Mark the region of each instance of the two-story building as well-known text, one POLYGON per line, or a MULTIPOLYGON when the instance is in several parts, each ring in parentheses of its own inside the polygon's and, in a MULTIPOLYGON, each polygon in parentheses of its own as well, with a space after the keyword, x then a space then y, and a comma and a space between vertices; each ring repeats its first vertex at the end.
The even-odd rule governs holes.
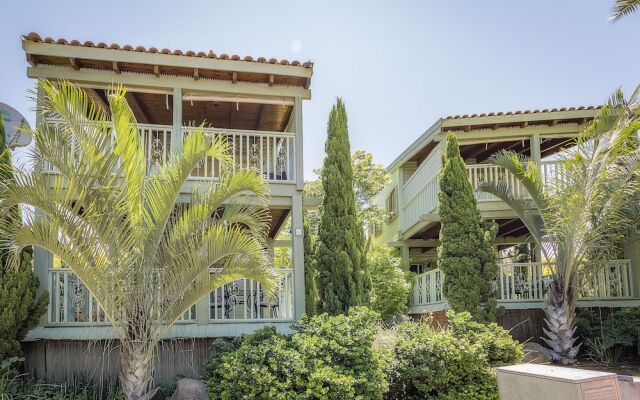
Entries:
MULTIPOLYGON (((171 341, 171 351, 160 350, 156 379, 170 378, 177 373, 197 372, 206 356, 209 338, 238 336, 271 324, 284 332, 304 311, 303 200, 303 144, 302 103, 311 98, 310 83, 313 72, 313 63, 200 52, 137 47, 126 45, 46 39, 32 33, 21 38, 28 64, 27 76, 34 79, 65 80, 78 84, 97 102, 108 109, 107 93, 116 84, 127 88, 127 100, 137 120, 149 170, 156 165, 171 162, 173 155, 180 153, 183 139, 193 127, 205 123, 207 134, 224 136, 231 143, 234 168, 257 170, 269 184, 271 220, 268 237, 270 253, 281 247, 288 248, 289 258, 276 270, 280 277, 276 297, 266 296, 258 282, 243 279, 227 284, 199 300, 168 333, 167 339, 188 339, 171 341), (284 225, 291 226, 290 240, 276 240, 284 225)), ((25 346, 26 369, 36 377, 54 381, 66 381, 79 371, 91 374, 116 368, 115 356, 96 345, 115 338, 103 312, 82 283, 60 261, 44 250, 35 249, 35 270, 40 282, 39 294, 48 291, 49 306, 38 327, 28 333, 25 346)), ((221 172, 217 160, 210 158, 204 160, 195 168, 183 190, 185 203, 196 187, 215 184, 221 172)), ((56 126, 59 121, 38 116, 37 126, 56 126)), ((45 163, 43 173, 56 174, 55 169, 45 163)), ((38 91, 37 102, 44 95, 38 91)))
MULTIPOLYGON (((405 263, 413 274, 413 287, 409 301, 409 313, 415 315, 432 313, 437 319, 448 307, 441 289, 443 277, 437 266, 437 252, 440 224, 438 209, 439 178, 446 135, 452 133, 457 136, 462 157, 467 165, 468 177, 474 189, 483 181, 506 181, 516 196, 525 195, 525 191, 510 173, 489 163, 488 158, 499 150, 511 150, 526 156, 539 163, 544 183, 562 174, 562 168, 553 155, 570 147, 583 128, 593 120, 598 111, 596 107, 567 108, 452 116, 440 119, 395 159, 386 169, 393 179, 375 200, 377 204, 386 209, 387 221, 373 231, 374 243, 385 244, 399 249, 405 263)), ((545 288, 550 272, 523 223, 507 205, 492 195, 477 191, 476 196, 482 216, 496 222, 499 226, 496 244, 499 254, 499 272, 496 283, 499 302, 507 311, 502 321, 508 327, 518 326, 514 331, 517 337, 525 339, 541 335, 543 305, 545 288)), ((616 307, 640 305, 640 239, 636 233, 630 233, 619 259, 611 261, 609 267, 588 278, 580 291, 579 307, 616 307)))

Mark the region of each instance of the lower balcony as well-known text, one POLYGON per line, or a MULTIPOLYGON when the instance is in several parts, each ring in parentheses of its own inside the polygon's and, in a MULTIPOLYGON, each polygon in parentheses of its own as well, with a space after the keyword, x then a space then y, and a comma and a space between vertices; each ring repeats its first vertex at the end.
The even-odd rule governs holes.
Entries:
MULTIPOLYGON (((228 322, 267 322, 290 321, 294 319, 293 288, 293 269, 276 269, 277 279, 275 295, 269 296, 257 281, 246 279, 240 279, 226 284, 211 292, 208 297, 208 324, 228 322)), ((96 300, 84 285, 69 269, 57 268, 50 268, 49 273, 49 292, 48 325, 53 326, 65 325, 70 326, 109 324, 105 314, 96 300)), ((178 323, 196 323, 199 318, 194 305, 182 315, 178 323)))
MULTIPOLYGON (((509 264, 499 264, 499 273, 495 282, 499 304, 508 309, 529 308, 542 308, 544 304, 545 294, 552 277, 551 265, 547 263, 511 263, 509 264)), ((606 267, 592 274, 580 276, 579 301, 579 306, 595 306, 631 303, 637 299, 634 292, 631 264, 630 260, 617 260, 609 262, 606 267)), ((409 313, 418 314, 444 310, 448 308, 442 290, 444 275, 439 269, 435 269, 414 276, 409 302, 409 313)))

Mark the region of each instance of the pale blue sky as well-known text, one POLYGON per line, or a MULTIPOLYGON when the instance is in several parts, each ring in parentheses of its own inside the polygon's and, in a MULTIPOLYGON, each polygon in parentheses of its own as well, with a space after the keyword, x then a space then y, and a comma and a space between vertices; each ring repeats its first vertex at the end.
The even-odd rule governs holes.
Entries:
POLYGON ((362 148, 372 152, 378 162, 388 164, 439 117, 454 114, 599 104, 619 85, 628 91, 640 83, 640 12, 613 24, 606 19, 613 0, 457 1, 223 1, 214 0, 96 1, 20 1, 4 2, 0 31, 0 50, 3 57, 0 79, 0 101, 10 104, 33 120, 26 92, 34 83, 25 77, 27 64, 20 46, 19 36, 34 30, 43 36, 101 42, 198 50, 314 61, 313 99, 305 103, 304 115, 305 143, 305 176, 311 178, 313 169, 322 164, 327 115, 336 96, 343 96, 347 106, 352 149, 362 148))

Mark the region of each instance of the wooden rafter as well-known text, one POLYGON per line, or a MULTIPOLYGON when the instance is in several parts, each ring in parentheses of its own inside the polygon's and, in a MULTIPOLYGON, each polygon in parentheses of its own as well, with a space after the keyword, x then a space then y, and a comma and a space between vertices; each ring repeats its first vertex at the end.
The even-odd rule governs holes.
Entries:
POLYGON ((237 72, 232 72, 232 83, 235 84, 237 83, 237 72))
POLYGON ((140 104, 134 92, 126 92, 126 99, 129 105, 137 119, 139 123, 148 124, 150 123, 149 118, 140 104))
POLYGON ((154 75, 157 77, 160 77, 160 66, 158 65, 154 65, 153 67, 154 71, 154 75))
POLYGON ((85 91, 90 98, 97 104, 101 106, 105 112, 108 112, 109 108, 107 100, 102 96, 100 94, 97 90, 103 91, 100 89, 86 88, 85 91))
POLYGON ((267 105, 263 104, 261 104, 259 112, 257 120, 256 118, 256 123, 254 129, 255 130, 264 130, 262 128, 265 121, 267 112, 266 111, 267 105))
POLYGON ((113 61, 112 64, 112 69, 116 74, 120 74, 121 72, 119 65, 117 61, 113 61))
POLYGON ((269 77, 269 81, 268 86, 273 86, 275 78, 274 74, 270 74, 269 77))
POLYGON ((72 57, 69 58, 70 62, 70 63, 73 69, 77 71, 80 69, 80 66, 76 58, 72 57))
POLYGON ((194 79, 197 80, 200 78, 199 71, 198 67, 197 69, 196 67, 194 70, 194 79))

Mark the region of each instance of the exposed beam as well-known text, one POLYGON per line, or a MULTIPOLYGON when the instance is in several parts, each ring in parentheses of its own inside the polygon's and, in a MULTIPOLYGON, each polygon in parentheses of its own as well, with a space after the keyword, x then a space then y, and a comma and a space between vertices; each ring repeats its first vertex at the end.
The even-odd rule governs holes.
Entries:
POLYGON ((34 67, 38 65, 38 63, 37 59, 34 55, 30 54, 27 54, 26 57, 29 64, 34 67))
POLYGON ((237 72, 233 71, 235 72, 232 72, 232 83, 235 84, 237 83, 237 72))
POLYGON ((196 67, 194 70, 194 79, 197 80, 200 78, 199 71, 198 67, 197 69, 196 67))
POLYGON ((151 123, 139 102, 134 92, 127 91, 126 95, 126 99, 128 103, 135 115, 140 116, 137 118, 139 122, 145 124, 151 123))
MULTIPOLYGON (((585 126, 575 123, 569 124, 561 124, 554 126, 530 126, 526 128, 515 127, 499 128, 493 131, 481 130, 474 130, 467 132, 457 131, 451 132, 455 134, 461 144, 484 143, 488 141, 494 142, 497 141, 506 141, 522 139, 527 139, 535 133, 545 136, 576 137, 585 126)), ((445 141, 447 132, 441 132, 435 136, 434 140, 438 142, 445 141)))
POLYGON ((245 82, 239 82, 235 84, 223 81, 205 80, 194 81, 191 77, 182 77, 166 76, 159 80, 153 76, 124 73, 118 74, 107 71, 93 71, 85 70, 75 71, 71 68, 51 67, 41 65, 27 68, 27 77, 35 79, 41 78, 56 79, 66 79, 82 83, 101 83, 110 85, 114 83, 132 87, 161 88, 166 92, 172 87, 179 87, 185 90, 225 93, 232 93, 236 96, 248 95, 273 97, 277 98, 288 97, 299 97, 303 99, 310 99, 311 91, 298 87, 276 86, 271 87, 245 82))
POLYGON ((271 74, 269 76, 269 82, 268 84, 269 86, 273 86, 274 82, 274 76, 275 75, 271 74))
POLYGON ((81 68, 80 67, 76 58, 72 57, 69 58, 70 62, 70 63, 73 69, 77 71, 81 68))
POLYGON ((153 67, 154 71, 154 75, 157 77, 160 77, 160 66, 158 65, 154 65, 153 67))
POLYGON ((84 89, 87 94, 95 103, 100 105, 106 113, 107 111, 108 113, 109 107, 107 101, 96 91, 101 89, 88 88, 84 88, 84 89))
POLYGON ((266 118, 266 111, 267 105, 263 104, 261 104, 256 122, 254 129, 255 130, 264 130, 262 129, 261 129, 266 118))
POLYGON ((311 77, 313 72, 312 68, 300 66, 251 62, 240 60, 220 59, 174 55, 168 55, 160 53, 152 53, 79 46, 73 46, 49 43, 35 42, 22 39, 22 45, 26 54, 63 57, 75 57, 81 59, 112 61, 127 63, 137 63, 178 67, 208 69, 220 71, 232 71, 245 73, 258 73, 300 77, 311 77))
POLYGON ((307 77, 305 81, 304 86, 305 89, 309 89, 311 81, 311 78, 309 77, 307 77))
POLYGON ((121 72, 119 65, 117 61, 113 61, 112 64, 112 69, 116 74, 120 74, 121 72))

